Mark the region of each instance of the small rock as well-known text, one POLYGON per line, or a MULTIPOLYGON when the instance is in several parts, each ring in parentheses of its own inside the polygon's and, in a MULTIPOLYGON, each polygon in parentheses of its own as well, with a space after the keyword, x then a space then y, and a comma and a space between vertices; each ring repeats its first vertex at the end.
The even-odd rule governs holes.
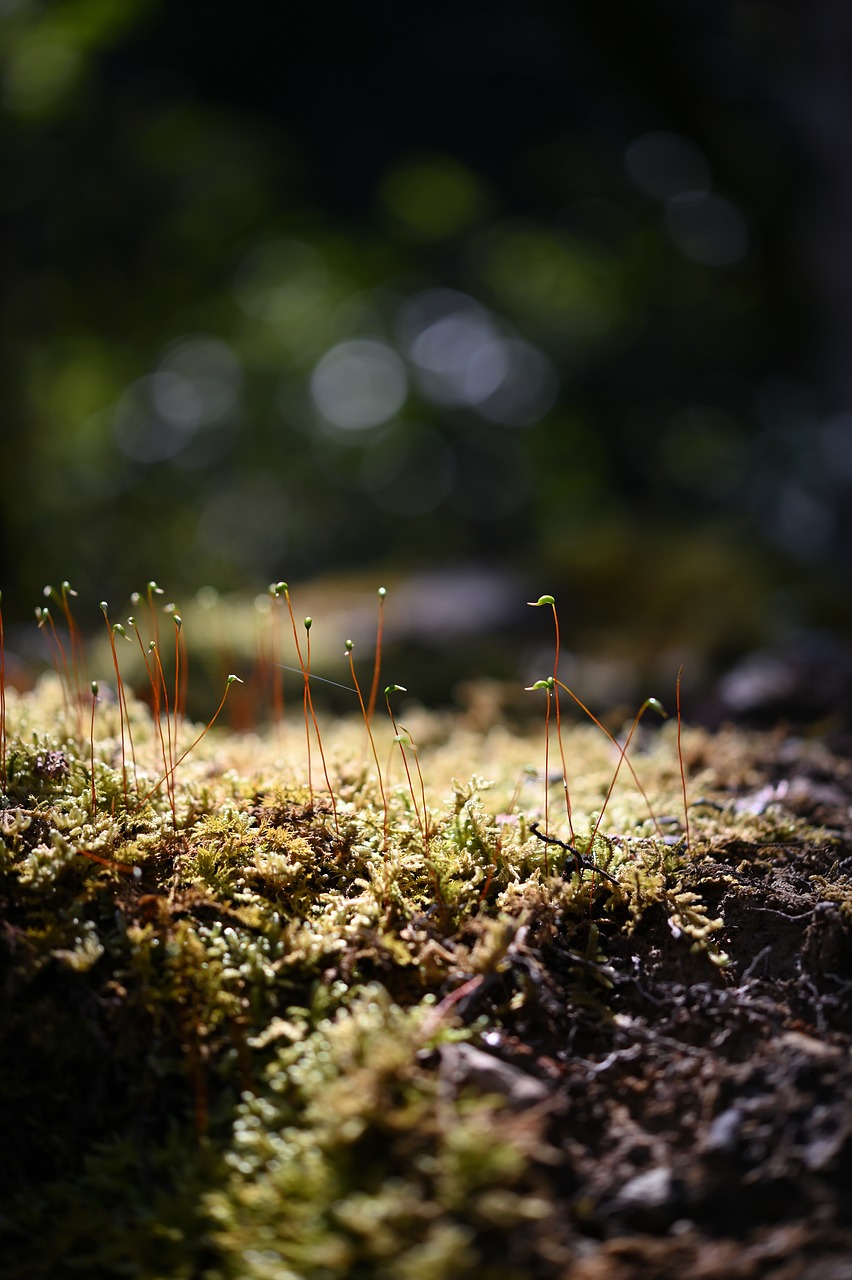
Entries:
POLYGON ((667 1166, 661 1165, 642 1172, 629 1180, 620 1190, 611 1205, 612 1211, 621 1212, 638 1210, 651 1213, 658 1211, 673 1202, 673 1181, 671 1169, 667 1166))
POLYGON ((511 1109, 517 1111, 543 1103, 550 1095, 546 1085, 520 1069, 467 1043, 453 1043, 441 1047, 440 1080, 454 1094, 466 1086, 473 1086, 485 1093, 497 1094, 505 1097, 511 1109))
POLYGON ((744 1115, 736 1106, 727 1109, 716 1116, 709 1128, 704 1144, 704 1150, 709 1153, 714 1152, 725 1154, 731 1154, 736 1148, 744 1115))

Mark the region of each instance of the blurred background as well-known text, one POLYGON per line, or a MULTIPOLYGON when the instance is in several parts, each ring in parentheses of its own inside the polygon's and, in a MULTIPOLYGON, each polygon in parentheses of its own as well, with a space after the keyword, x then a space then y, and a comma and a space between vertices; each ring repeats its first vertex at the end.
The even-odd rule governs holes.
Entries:
POLYGON ((95 627, 102 597, 120 618, 128 594, 155 577, 185 613, 236 592, 248 611, 269 582, 284 578, 310 602, 366 601, 374 630, 376 586, 388 585, 388 635, 421 650, 423 696, 440 697, 467 673, 511 680, 547 674, 549 618, 524 603, 546 591, 558 597, 566 654, 590 698, 632 697, 639 681, 673 682, 680 661, 707 716, 797 700, 831 711, 849 695, 852 444, 852 9, 842 0, 721 2, 540 0, 418 5, 137 0, 0 0, 0 204, 3 220, 0 572, 8 641, 31 615, 44 583, 70 579, 95 627))

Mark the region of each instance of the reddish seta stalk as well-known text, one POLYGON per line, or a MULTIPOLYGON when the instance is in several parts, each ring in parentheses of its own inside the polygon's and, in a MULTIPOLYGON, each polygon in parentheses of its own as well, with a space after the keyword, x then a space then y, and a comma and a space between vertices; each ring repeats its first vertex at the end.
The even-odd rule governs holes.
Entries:
POLYGON ((388 839, 389 815, 388 804, 383 782, 381 769, 374 737, 372 733, 369 713, 364 701, 355 669, 353 653, 354 645, 352 639, 347 639, 345 643, 346 655, 348 659, 352 678, 358 698, 377 772, 378 783, 382 799, 383 811, 383 851, 387 851, 388 839))
POLYGON ((379 610, 375 654, 372 682, 366 713, 368 722, 372 722, 379 687, 384 623, 384 603, 387 592, 385 587, 380 587, 377 592, 379 600, 379 610))
POLYGON ((681 683, 684 669, 682 665, 678 672, 676 683, 677 746, 677 750, 683 800, 686 847, 687 851, 691 847, 686 777, 683 757, 682 744, 681 683))
POLYGON ((91 687, 90 755, 91 769, 91 801, 92 815, 94 816, 96 812, 95 759, 94 739, 95 710, 98 699, 99 687, 97 681, 91 681, 91 687))
POLYGON ((424 781, 417 754, 417 749, 406 729, 397 723, 390 702, 390 694, 396 692, 406 692, 405 686, 391 685, 384 690, 387 709, 394 731, 394 740, 398 745, 403 762, 414 812, 420 829, 424 848, 424 857, 435 891, 437 899, 442 907, 447 907, 438 876, 434 866, 429 859, 429 833, 424 781), (419 780, 422 806, 422 815, 417 803, 412 777, 405 750, 406 743, 412 748, 419 780))
POLYGON ((138 792, 138 779, 136 775, 136 762, 125 690, 121 675, 114 635, 118 634, 127 638, 124 629, 120 624, 110 625, 108 615, 108 605, 106 601, 100 601, 100 607, 105 621, 116 679, 117 697, 119 712, 123 789, 125 804, 127 803, 128 794, 125 739, 125 725, 126 723, 134 766, 134 781, 138 792))
POLYGON ((174 776, 177 768, 189 755, 209 731, 218 718, 225 704, 231 686, 235 683, 243 683, 240 677, 230 673, 227 678, 225 690, 218 706, 210 719, 201 731, 185 750, 175 759, 174 763, 141 800, 133 812, 138 811, 166 782, 175 827, 177 826, 175 810, 174 776))

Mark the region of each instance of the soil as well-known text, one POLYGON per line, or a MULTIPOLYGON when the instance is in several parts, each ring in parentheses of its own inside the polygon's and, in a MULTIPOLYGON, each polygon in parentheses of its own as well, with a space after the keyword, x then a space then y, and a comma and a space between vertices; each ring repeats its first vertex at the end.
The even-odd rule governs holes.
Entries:
MULTIPOLYGON (((697 820, 723 801, 742 815, 798 815, 817 825, 814 837, 763 842, 721 829, 683 881, 723 923, 715 938, 729 959, 721 966, 675 931, 662 908, 652 907, 631 934, 617 916, 597 920, 604 962, 579 956, 547 919, 516 942, 511 986, 523 982, 527 995, 512 1033, 485 1035, 490 1064, 467 1052, 455 1074, 503 1091, 517 1111, 545 1113, 550 1157, 542 1176, 565 1196, 563 1232, 539 1244, 540 1257, 553 1256, 553 1273, 574 1280, 630 1280, 691 1277, 770 1277, 780 1280, 851 1280, 852 1271, 852 766, 817 745, 777 732, 760 738, 760 760, 738 779, 732 760, 717 760, 721 788, 692 808, 697 820)), ((503 1027, 508 991, 474 992, 461 1011, 468 1019, 500 1008, 503 1027)))

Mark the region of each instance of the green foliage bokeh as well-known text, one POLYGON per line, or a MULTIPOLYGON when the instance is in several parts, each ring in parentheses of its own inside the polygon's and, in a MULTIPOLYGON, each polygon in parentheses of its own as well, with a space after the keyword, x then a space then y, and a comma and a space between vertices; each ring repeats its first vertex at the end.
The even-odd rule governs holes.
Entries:
POLYGON ((25 607, 33 582, 68 576, 96 597, 137 587, 154 573, 180 592, 210 582, 225 590, 355 566, 480 561, 546 566, 549 580, 576 584, 581 608, 607 621, 694 612, 752 640, 766 621, 842 616, 831 582, 843 557, 844 470, 830 467, 839 436, 820 429, 819 389, 808 344, 801 261, 789 250, 804 160, 761 96, 762 57, 782 63, 786 46, 729 12, 674 17, 660 4, 604 30, 591 4, 464 6, 451 19, 421 14, 408 32, 379 6, 294 15, 249 6, 167 6, 154 0, 23 0, 0 8, 2 203, 10 230, 2 348, 6 608, 25 607), (747 87, 738 102, 701 76, 701 35, 724 36, 747 87))

